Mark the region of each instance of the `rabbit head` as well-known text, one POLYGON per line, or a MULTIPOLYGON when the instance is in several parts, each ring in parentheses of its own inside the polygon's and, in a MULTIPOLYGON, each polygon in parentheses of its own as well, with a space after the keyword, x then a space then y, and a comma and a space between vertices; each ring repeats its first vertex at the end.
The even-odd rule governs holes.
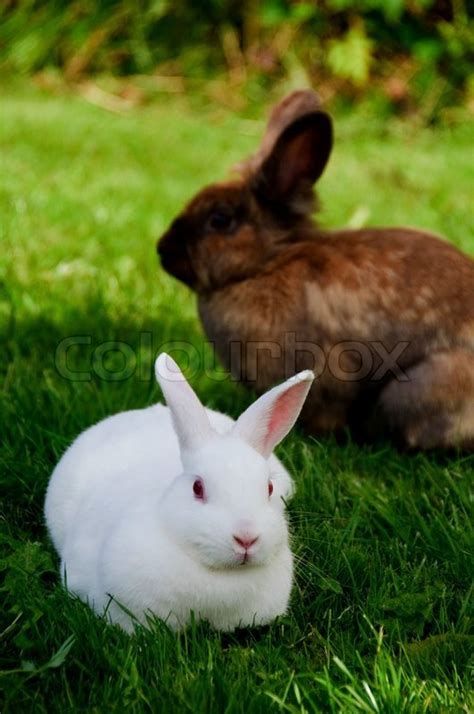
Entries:
POLYGON ((313 186, 324 170, 332 148, 332 126, 330 117, 320 109, 317 96, 308 90, 291 93, 273 109, 259 151, 237 167, 240 173, 236 179, 208 186, 195 196, 158 242, 158 252, 165 270, 198 292, 205 293, 222 287, 230 281, 245 279, 261 271, 263 265, 280 243, 291 241, 293 236, 301 232, 314 210, 313 186))
POLYGON ((160 519, 171 539, 205 567, 222 570, 244 565, 257 566, 266 563, 289 543, 281 489, 278 480, 272 481, 269 460, 273 449, 291 429, 301 409, 314 377, 311 371, 303 372, 271 390, 260 398, 243 413, 228 433, 219 434, 211 426, 206 411, 171 357, 162 353, 156 362, 156 375, 170 410, 180 449, 183 471, 171 484, 161 504, 160 519))

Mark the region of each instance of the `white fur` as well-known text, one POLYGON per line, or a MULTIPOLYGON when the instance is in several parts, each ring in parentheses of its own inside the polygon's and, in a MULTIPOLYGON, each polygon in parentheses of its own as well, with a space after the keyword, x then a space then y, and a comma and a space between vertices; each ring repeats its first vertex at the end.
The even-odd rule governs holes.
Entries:
MULTIPOLYGON (((292 556, 289 547, 283 500, 292 496, 292 478, 275 456, 264 457, 243 439, 231 417, 203 408, 184 378, 175 382, 162 374, 163 354, 157 362, 157 375, 169 406, 158 405, 111 416, 81 434, 66 452, 52 474, 46 497, 45 514, 50 534, 61 559, 61 572, 69 591, 88 602, 95 611, 131 632, 134 620, 146 624, 148 614, 164 619, 174 630, 185 626, 192 616, 208 620, 216 629, 229 630, 238 626, 267 623, 286 611, 292 582, 292 556), (258 536, 258 541, 246 551, 233 539, 234 534, 258 536), (205 482, 206 501, 196 500, 192 485, 198 475, 205 482), (273 480, 273 496, 268 497, 268 479, 273 480)), ((285 415, 290 429, 305 399, 303 393, 291 415, 285 415)), ((312 377, 303 372, 300 382, 307 381, 309 389, 312 377)), ((265 414, 269 407, 264 395, 261 399, 265 414)), ((256 419, 258 400, 251 408, 256 419)), ((296 387, 289 379, 287 389, 296 387)))

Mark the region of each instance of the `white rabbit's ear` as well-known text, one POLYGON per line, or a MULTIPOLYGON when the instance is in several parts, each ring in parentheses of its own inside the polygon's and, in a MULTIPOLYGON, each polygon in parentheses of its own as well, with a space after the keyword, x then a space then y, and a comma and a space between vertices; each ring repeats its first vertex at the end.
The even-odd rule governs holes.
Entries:
POLYGON ((314 372, 307 370, 298 374, 267 392, 249 407, 239 418, 234 427, 233 433, 244 440, 267 459, 278 443, 286 436, 293 426, 301 410, 314 378, 314 372))
POLYGON ((213 433, 206 411, 195 393, 185 378, 175 361, 165 353, 161 353, 155 363, 155 375, 164 395, 172 416, 173 423, 176 431, 181 449, 190 450, 200 447, 213 433))

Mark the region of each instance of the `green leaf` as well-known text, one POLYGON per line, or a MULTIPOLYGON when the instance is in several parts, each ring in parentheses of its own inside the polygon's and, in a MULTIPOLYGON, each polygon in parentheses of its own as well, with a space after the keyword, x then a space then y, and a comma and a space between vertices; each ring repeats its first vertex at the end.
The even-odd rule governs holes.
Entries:
POLYGON ((75 640, 75 636, 69 636, 60 647, 53 655, 50 659, 44 666, 44 668, 57 668, 61 666, 65 661, 70 651, 74 644, 75 640))
POLYGON ((367 84, 369 77, 370 66, 372 59, 372 41, 367 37, 363 24, 357 24, 351 28, 342 40, 334 40, 329 43, 329 49, 327 60, 329 66, 333 73, 339 77, 350 80, 356 85, 361 87, 367 84))

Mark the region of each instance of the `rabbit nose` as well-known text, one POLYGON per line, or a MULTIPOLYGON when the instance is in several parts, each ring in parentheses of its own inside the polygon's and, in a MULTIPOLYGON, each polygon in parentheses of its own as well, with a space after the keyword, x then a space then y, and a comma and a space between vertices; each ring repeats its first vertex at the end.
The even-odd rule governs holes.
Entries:
POLYGON ((236 543, 247 551, 253 545, 258 541, 259 537, 260 536, 252 537, 246 534, 244 536, 243 534, 238 536, 233 534, 233 538, 236 543))

